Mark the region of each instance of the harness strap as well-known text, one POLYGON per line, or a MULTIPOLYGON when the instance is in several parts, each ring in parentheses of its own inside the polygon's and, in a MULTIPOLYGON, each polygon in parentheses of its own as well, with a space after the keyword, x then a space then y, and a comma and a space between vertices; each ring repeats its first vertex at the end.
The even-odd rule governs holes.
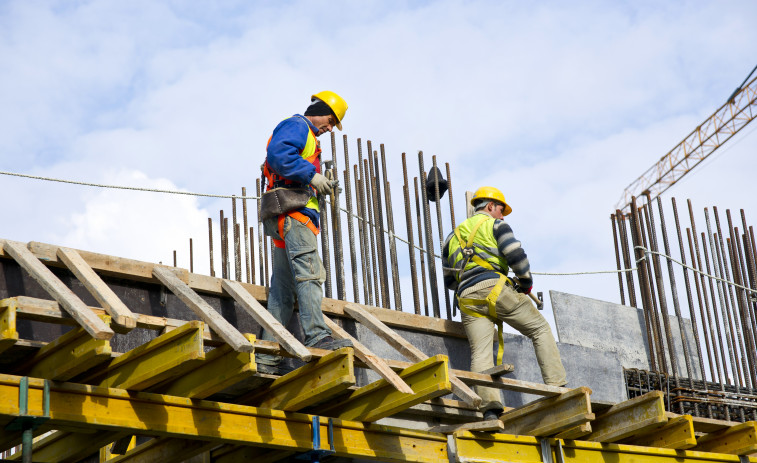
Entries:
POLYGON ((479 318, 487 318, 496 324, 498 333, 497 366, 503 362, 504 345, 503 332, 503 322, 497 318, 496 309, 496 303, 505 285, 513 283, 504 275, 500 274, 499 279, 489 293, 486 298, 482 299, 457 297, 460 310, 467 315, 479 318), (488 306, 488 314, 482 314, 471 310, 467 306, 479 306, 484 305, 488 306))
MULTIPOLYGON (((319 228, 315 226, 309 217, 297 211, 293 211, 286 214, 279 215, 278 220, 278 230, 280 238, 284 236, 284 225, 286 216, 290 217, 306 226, 309 229, 317 236, 320 232, 319 228)), ((283 239, 272 238, 274 245, 278 248, 285 248, 285 243, 283 239)))

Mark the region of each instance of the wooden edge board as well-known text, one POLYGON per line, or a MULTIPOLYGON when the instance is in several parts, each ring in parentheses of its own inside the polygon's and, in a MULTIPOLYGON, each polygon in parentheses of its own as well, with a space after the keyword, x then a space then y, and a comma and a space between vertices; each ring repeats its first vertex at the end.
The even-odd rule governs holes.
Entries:
POLYGON ((3 247, 29 275, 37 281, 90 335, 96 339, 111 339, 115 332, 88 309, 86 305, 41 262, 26 247, 23 243, 6 240, 3 243, 3 247))
POLYGON ((293 355, 308 363, 312 358, 312 356, 305 346, 299 341, 264 307, 238 282, 227 280, 222 280, 222 287, 242 308, 266 330, 274 336, 281 346, 293 355))
POLYGON ((67 248, 61 247, 57 249, 57 255, 64 263, 68 268, 110 315, 114 323, 128 330, 132 329, 136 327, 136 317, 112 290, 81 257, 75 250, 67 248))
POLYGON ((623 440, 621 443, 643 446, 652 447, 676 449, 689 449, 697 446, 697 440, 695 436, 693 421, 691 415, 683 415, 670 419, 665 423, 661 423, 657 426, 653 426, 634 436, 623 440))
POLYGON ((137 446, 121 455, 116 456, 106 461, 106 463, 143 463, 156 462, 175 461, 178 459, 188 459, 203 452, 210 450, 219 445, 214 442, 210 442, 186 439, 158 437, 137 446))
POLYGON ((669 421, 664 409, 663 392, 659 391, 652 391, 641 396, 619 403, 597 417, 592 423, 593 432, 584 440, 599 442, 616 442, 631 436, 642 433, 647 429, 669 421))
POLYGON ((432 432, 437 432, 445 434, 453 434, 454 432, 461 431, 496 432, 503 431, 504 427, 502 421, 494 419, 496 420, 490 420, 452 425, 441 425, 428 428, 427 431, 432 432))
POLYGON ((579 387, 559 396, 543 398, 503 413, 500 417, 504 424, 504 431, 509 434, 533 435, 538 437, 549 436, 565 431, 590 421, 596 417, 592 413, 589 399, 590 389, 585 387, 579 387))
POLYGON ((735 455, 745 455, 757 452, 757 422, 749 421, 748 422, 737 424, 726 429, 699 437, 697 440, 697 445, 692 449, 697 451, 723 453, 735 455))
POLYGON ((510 364, 500 364, 488 369, 481 372, 480 373, 485 375, 489 375, 493 377, 497 377, 514 371, 514 365, 510 364))
POLYGON ((342 339, 348 339, 352 341, 356 356, 380 376, 395 387, 398 391, 409 394, 414 394, 413 390, 389 367, 387 363, 377 356, 372 353, 367 347, 354 338, 337 324, 324 315, 324 320, 329 328, 332 330, 332 334, 335 338, 342 339))

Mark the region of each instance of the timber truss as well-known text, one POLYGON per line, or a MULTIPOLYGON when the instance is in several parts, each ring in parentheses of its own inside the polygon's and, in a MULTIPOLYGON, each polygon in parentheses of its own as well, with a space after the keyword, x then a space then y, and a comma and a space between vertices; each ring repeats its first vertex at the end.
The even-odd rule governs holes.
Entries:
MULTIPOLYGON (((663 392, 654 391, 618 404, 591 404, 589 387, 569 389, 503 378, 512 366, 481 374, 452 369, 445 355, 427 356, 389 326, 399 319, 394 311, 323 299, 328 312, 363 325, 407 358, 407 362, 380 358, 330 319, 335 338, 352 338, 355 347, 329 351, 305 347, 263 308, 264 288, 233 281, 191 274, 185 270, 41 244, 0 241, 0 259, 12 260, 43 288, 49 299, 18 294, 0 301, 0 450, 19 449, 6 457, 10 461, 61 462, 93 461, 122 462, 182 462, 199 455, 211 462, 278 461, 298 456, 314 461, 341 457, 393 462, 500 461, 525 462, 558 461, 613 461, 728 462, 751 461, 747 455, 757 451, 756 422, 737 423, 665 413, 663 392), (196 316, 196 320, 180 320, 132 312, 100 276, 159 284, 180 299, 196 316), (538 400, 505 412, 498 421, 482 422, 472 385, 483 385, 543 396, 538 400), (267 342, 240 331, 209 304, 199 293, 231 299, 259 324, 277 335, 277 342, 267 342), (298 358, 304 365, 280 377, 257 372, 255 351, 298 358), (17 324, 24 320, 43 326, 62 326, 61 333, 49 342, 22 338, 17 324), (67 268, 101 306, 89 307, 50 268, 67 268), (119 354, 111 349, 113 338, 141 330, 152 333, 144 343, 119 354), (437 417, 440 425, 424 429, 382 424, 378 420, 414 416, 437 417), (380 379, 361 386, 355 380, 358 369, 370 370, 380 379), (442 397, 453 393, 459 401, 442 397)), ((423 319, 424 330, 438 329, 423 319)))

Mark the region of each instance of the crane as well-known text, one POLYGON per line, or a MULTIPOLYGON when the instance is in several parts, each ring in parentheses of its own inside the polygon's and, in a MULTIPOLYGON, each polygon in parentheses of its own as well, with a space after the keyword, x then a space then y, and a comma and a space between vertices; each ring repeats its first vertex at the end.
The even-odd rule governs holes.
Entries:
POLYGON ((725 104, 719 108, 679 143, 639 177, 626 187, 616 207, 621 210, 629 208, 632 196, 649 195, 652 200, 672 186, 753 120, 757 115, 757 76, 744 86, 747 79, 757 70, 757 65, 741 86, 738 87, 725 104))

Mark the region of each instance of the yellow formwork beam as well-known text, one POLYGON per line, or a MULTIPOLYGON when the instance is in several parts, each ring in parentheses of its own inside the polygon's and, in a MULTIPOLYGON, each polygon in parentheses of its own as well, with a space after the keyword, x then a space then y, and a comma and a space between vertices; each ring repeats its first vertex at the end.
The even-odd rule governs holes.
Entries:
POLYGON ((100 386, 128 389, 141 390, 186 373, 196 367, 205 357, 202 334, 204 326, 201 321, 191 321, 183 325, 125 353, 111 361, 109 365, 101 371, 81 381, 87 383, 93 382, 100 386))
MULTIPOLYGON (((67 381, 97 365, 108 361, 111 357, 112 352, 109 340, 94 339, 84 328, 77 327, 41 348, 34 357, 19 367, 16 371, 27 376, 63 381, 67 381)), ((100 318, 108 325, 111 321, 110 317, 102 314, 100 318)))
MULTIPOLYGON (((255 374, 257 370, 255 362, 254 352, 236 352, 227 343, 206 353, 204 361, 198 366, 174 381, 165 388, 161 388, 161 393, 178 396, 203 399, 212 395, 255 374)), ((246 339, 254 344, 255 336, 251 334, 245 334, 246 339)))
POLYGON ((521 407, 510 410, 501 415, 500 419, 504 424, 504 432, 508 434, 523 434, 535 436, 550 436, 586 423, 596 417, 591 411, 591 404, 589 398, 591 391, 588 387, 579 387, 558 396, 543 398, 521 407))
POLYGON ((115 456, 107 460, 107 463, 152 463, 156 462, 165 463, 181 463, 192 457, 201 453, 206 452, 217 446, 217 442, 210 441, 183 439, 167 438, 156 438, 131 449, 123 455, 115 456))
POLYGON ((668 418, 665 412, 662 391, 653 391, 641 396, 620 403, 615 405, 597 417, 592 423, 592 433, 582 439, 589 441, 602 442, 615 442, 634 435, 641 433, 646 429, 656 427, 667 422, 668 418))
POLYGON ((693 419, 691 415, 683 415, 674 418, 663 424, 658 428, 654 428, 644 433, 644 435, 637 436, 624 440, 623 443, 635 445, 675 449, 687 449, 697 446, 697 441, 694 429, 693 419))
MULTIPOLYGON (((98 451, 99 448, 124 435, 125 434, 114 432, 99 432, 97 433, 83 433, 79 434, 57 433, 50 434, 35 441, 33 451, 33 461, 41 463, 74 463, 98 451)), ((21 461, 22 457, 21 452, 9 457, 9 461, 21 461)))
MULTIPOLYGON (((69 383, 53 383, 50 388, 50 419, 46 424, 53 428, 76 428, 203 440, 276 448, 301 453, 312 449, 312 415, 147 393, 69 383)), ((334 444, 337 456, 396 462, 410 461, 435 463, 448 460, 445 436, 441 434, 337 419, 333 419, 334 444)), ((18 400, 21 376, 0 375, 0 417, 11 418, 20 415, 18 400)), ((43 380, 29 378, 29 415, 43 415, 43 380)), ((328 418, 320 418, 320 448, 328 448, 328 418)))
POLYGON ((407 394, 400 392, 390 383, 382 379, 358 389, 337 404, 332 404, 317 408, 319 413, 338 417, 344 419, 355 420, 367 422, 374 421, 393 414, 429 399, 448 394, 452 391, 448 366, 448 357, 444 355, 436 355, 413 365, 401 371, 399 375, 413 390, 415 394, 407 394))
POLYGON ((277 379, 264 388, 259 389, 244 397, 240 398, 239 403, 256 405, 261 407, 287 411, 296 411, 334 397, 355 384, 354 365, 354 349, 346 347, 332 352, 316 361, 307 364, 277 379))
POLYGON ((18 340, 18 334, 16 328, 16 302, 14 298, 0 300, 0 353, 1 353, 14 345, 18 340))
POLYGON ((745 455, 757 452, 757 423, 753 421, 749 421, 729 428, 722 431, 706 435, 699 438, 697 442, 696 450, 727 453, 737 455, 745 455))
MULTIPOLYGON (((562 461, 566 463, 700 463, 732 462, 736 463, 744 461, 757 462, 755 458, 740 460, 739 456, 686 450, 678 450, 620 444, 613 444, 572 440, 565 441, 552 438, 545 438, 549 444, 549 451, 551 455, 551 461, 562 461), (558 457, 559 445, 563 452, 558 457)), ((456 454, 456 461, 461 463, 484 462, 541 463, 548 460, 543 458, 541 440, 537 437, 500 434, 490 434, 461 432, 454 435, 454 447, 456 454)))

